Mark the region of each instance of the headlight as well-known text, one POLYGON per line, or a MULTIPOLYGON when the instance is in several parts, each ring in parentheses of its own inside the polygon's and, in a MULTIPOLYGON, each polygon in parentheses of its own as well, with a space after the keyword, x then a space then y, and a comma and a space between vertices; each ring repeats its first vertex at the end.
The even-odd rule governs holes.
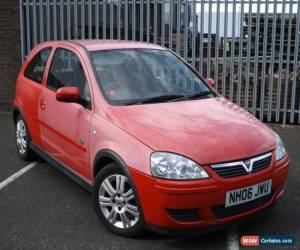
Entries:
POLYGON ((163 152, 155 152, 151 154, 151 167, 152 175, 160 178, 171 179, 182 180, 199 179, 208 178, 209 176, 203 168, 196 163, 189 159, 179 155, 171 153, 163 152))
POLYGON ((286 150, 284 145, 280 137, 276 134, 276 161, 278 161, 282 159, 286 154, 286 150))

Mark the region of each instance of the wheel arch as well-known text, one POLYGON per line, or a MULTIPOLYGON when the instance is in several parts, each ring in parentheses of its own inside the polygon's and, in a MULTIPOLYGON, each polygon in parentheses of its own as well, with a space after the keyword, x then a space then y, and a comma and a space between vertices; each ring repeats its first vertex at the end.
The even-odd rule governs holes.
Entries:
POLYGON ((111 163, 115 163, 124 171, 129 175, 129 172, 126 166, 126 164, 124 160, 116 153, 113 151, 109 149, 104 149, 102 150, 101 150, 96 154, 93 165, 93 178, 95 178, 98 173, 107 165, 111 163))
POLYGON ((136 188, 135 182, 130 174, 126 164, 124 160, 115 152, 109 149, 103 149, 98 152, 95 157, 93 165, 93 178, 95 179, 96 175, 106 166, 111 163, 116 163, 124 173, 127 177, 132 186, 133 189, 136 195, 136 201, 139 208, 140 214, 141 212, 141 217, 142 223, 144 228, 147 228, 147 224, 145 223, 143 211, 138 192, 136 188))
POLYGON ((14 107, 12 112, 13 114, 13 120, 15 124, 16 122, 16 118, 17 120, 18 115, 22 115, 22 116, 25 120, 23 113, 19 107, 14 107))
POLYGON ((22 111, 19 107, 15 106, 13 109, 12 114, 13 112, 13 119, 15 126, 16 124, 16 120, 19 115, 21 115, 25 123, 27 130, 30 141, 32 139, 31 134, 29 130, 29 128, 25 117, 23 112, 22 111))

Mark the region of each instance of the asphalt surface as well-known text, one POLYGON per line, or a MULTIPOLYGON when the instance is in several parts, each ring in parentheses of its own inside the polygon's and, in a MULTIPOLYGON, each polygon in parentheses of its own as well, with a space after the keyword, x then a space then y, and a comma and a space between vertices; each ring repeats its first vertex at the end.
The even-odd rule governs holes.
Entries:
MULTIPOLYGON (((42 162, 5 187, 0 192, 0 249, 140 249, 203 249, 207 250, 228 249, 228 238, 227 230, 188 238, 172 237, 164 236, 149 232, 137 239, 131 239, 119 237, 107 232, 98 220, 92 206, 91 195, 45 162, 42 162)), ((238 228, 238 237, 245 235, 293 235, 297 240, 296 245, 291 248, 300 250, 300 183, 299 179, 300 173, 300 128, 284 128, 276 127, 275 129, 281 136, 285 143, 291 158, 288 184, 284 195, 272 212, 258 220, 253 221, 238 228)), ((15 147, 13 122, 10 115, 0 115, 0 183, 7 178, 24 167, 28 164, 18 158, 15 147)), ((271 249, 282 249, 282 247, 275 247, 271 249)))

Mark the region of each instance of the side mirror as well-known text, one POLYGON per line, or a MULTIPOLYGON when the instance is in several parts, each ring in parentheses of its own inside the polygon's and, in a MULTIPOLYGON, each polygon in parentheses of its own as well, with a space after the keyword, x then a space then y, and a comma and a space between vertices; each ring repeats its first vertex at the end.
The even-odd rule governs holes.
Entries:
POLYGON ((211 87, 214 87, 215 82, 214 79, 210 78, 207 78, 206 81, 211 87))
POLYGON ((77 87, 61 87, 63 88, 59 88, 56 93, 56 100, 60 102, 73 103, 79 103, 80 101, 80 89, 77 87))

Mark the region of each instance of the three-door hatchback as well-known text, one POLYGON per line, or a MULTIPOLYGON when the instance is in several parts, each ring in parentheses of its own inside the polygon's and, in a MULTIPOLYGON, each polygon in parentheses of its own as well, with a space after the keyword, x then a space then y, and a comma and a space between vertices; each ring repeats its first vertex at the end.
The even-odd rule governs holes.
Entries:
POLYGON ((95 209, 99 218, 110 231, 123 236, 135 236, 145 228, 166 233, 196 232, 227 226, 232 222, 241 221, 274 204, 283 193, 288 170, 289 159, 282 142, 278 135, 246 111, 216 93, 211 79, 205 80, 188 64, 170 50, 151 44, 131 42, 96 40, 78 40, 74 41, 56 41, 43 43, 34 48, 25 61, 17 78, 16 93, 13 103, 13 113, 16 129, 16 142, 19 155, 25 160, 30 160, 37 154, 87 189, 92 190, 95 209))

